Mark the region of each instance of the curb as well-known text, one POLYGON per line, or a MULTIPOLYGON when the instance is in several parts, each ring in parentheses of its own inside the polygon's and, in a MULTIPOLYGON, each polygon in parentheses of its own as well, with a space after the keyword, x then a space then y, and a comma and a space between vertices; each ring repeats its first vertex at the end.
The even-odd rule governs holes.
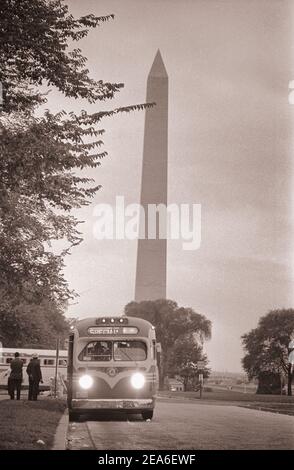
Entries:
POLYGON ((53 444, 51 450, 66 450, 67 444, 67 435, 68 425, 69 421, 68 410, 66 409, 59 422, 55 433, 53 444))
POLYGON ((290 416, 294 416, 294 411, 288 410, 284 410, 280 408, 271 408, 269 405, 268 407, 264 406, 257 405, 255 406, 248 405, 244 404, 246 405, 239 405, 237 406, 241 407, 255 411, 271 412, 272 413, 277 414, 290 416))

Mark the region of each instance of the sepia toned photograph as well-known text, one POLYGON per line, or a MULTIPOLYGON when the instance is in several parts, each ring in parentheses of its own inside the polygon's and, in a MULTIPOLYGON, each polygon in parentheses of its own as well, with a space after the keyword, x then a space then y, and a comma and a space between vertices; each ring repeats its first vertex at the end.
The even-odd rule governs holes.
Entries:
POLYGON ((130 468, 142 465, 184 465, 192 468, 212 460, 225 462, 236 457, 253 461, 271 451, 294 451, 294 158, 294 0, 0 0, 0 462, 83 463, 130 468))

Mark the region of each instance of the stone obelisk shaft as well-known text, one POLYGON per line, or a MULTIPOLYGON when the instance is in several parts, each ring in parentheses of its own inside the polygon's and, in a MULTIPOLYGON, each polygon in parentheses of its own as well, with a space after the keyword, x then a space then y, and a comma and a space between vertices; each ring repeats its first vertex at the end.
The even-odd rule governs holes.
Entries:
POLYGON ((147 212, 149 204, 162 204, 167 205, 168 150, 168 76, 160 52, 158 51, 150 71, 147 82, 147 103, 153 102, 157 103, 152 109, 146 109, 142 175, 141 198, 141 204, 144 208, 146 216, 145 230, 146 238, 138 240, 137 264, 135 294, 135 301, 162 299, 166 298, 167 240, 158 238, 152 239, 147 238, 148 231, 147 212))

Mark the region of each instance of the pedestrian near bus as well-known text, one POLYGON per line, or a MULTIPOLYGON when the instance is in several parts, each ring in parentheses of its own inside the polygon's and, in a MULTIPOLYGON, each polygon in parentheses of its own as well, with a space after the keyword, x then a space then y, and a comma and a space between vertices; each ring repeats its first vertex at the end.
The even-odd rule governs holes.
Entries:
POLYGON ((38 358, 38 354, 34 353, 27 367, 26 371, 28 375, 29 381, 29 385, 28 400, 31 400, 36 401, 39 393, 39 382, 43 383, 40 362, 38 358))
POLYGON ((16 399, 20 401, 21 385, 23 377, 22 371, 23 367, 23 362, 20 358, 20 355, 17 351, 14 356, 15 356, 10 365, 11 372, 9 378, 9 388, 10 398, 13 400, 15 397, 15 390, 16 392, 16 399))

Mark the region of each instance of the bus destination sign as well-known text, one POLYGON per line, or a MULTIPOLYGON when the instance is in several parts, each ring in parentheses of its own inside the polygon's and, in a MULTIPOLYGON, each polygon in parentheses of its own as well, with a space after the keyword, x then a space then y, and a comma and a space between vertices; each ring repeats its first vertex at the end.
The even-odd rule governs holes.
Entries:
POLYGON ((115 335, 120 333, 121 328, 117 327, 90 327, 88 330, 89 334, 98 335, 115 335))
POLYGON ((88 328, 88 333, 91 335, 100 335, 104 336, 111 335, 133 335, 138 333, 138 328, 136 327, 115 327, 107 326, 105 327, 92 327, 88 328))

